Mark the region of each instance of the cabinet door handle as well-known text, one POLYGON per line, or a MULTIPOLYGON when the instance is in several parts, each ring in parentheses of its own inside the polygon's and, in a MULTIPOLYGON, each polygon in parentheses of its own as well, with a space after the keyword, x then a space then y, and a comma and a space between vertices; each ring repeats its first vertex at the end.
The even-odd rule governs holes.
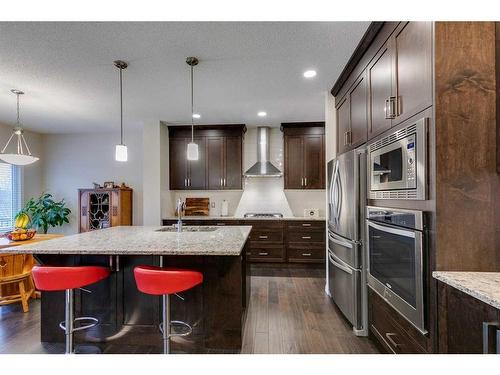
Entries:
POLYGON ((344 146, 347 146, 348 144, 348 132, 346 132, 348 131, 344 132, 344 146))
POLYGON ((305 227, 309 227, 312 225, 309 223, 303 223, 302 226, 305 227))
POLYGON ((227 186, 226 183, 226 178, 223 178, 223 186, 226 187, 227 186))
POLYGON ((304 184, 304 179, 302 176, 301 181, 301 185, 303 188, 304 184))
POLYGON ((391 118, 389 113, 390 111, 390 98, 386 98, 385 100, 385 104, 384 109, 385 119, 389 119, 391 118))
POLYGON ((227 224, 223 223, 217 223, 217 226, 224 226, 227 224))
POLYGON ((386 333, 385 335, 386 337, 392 345, 396 348, 400 347, 400 344, 396 343, 393 338, 393 336, 398 336, 394 333, 386 333))
POLYGON ((302 253, 302 256, 308 257, 311 256, 311 253, 302 253))
POLYGON ((398 99, 394 96, 389 96, 385 101, 385 105, 384 109, 385 115, 385 119, 394 119, 396 116, 396 99, 398 99))
POLYGON ((302 239, 311 239, 311 236, 302 236, 302 239))
POLYGON ((223 187, 223 179, 221 176, 220 181, 220 186, 223 187))
POLYGON ((184 181, 184 186, 187 187, 187 178, 185 178, 184 181))
POLYGON ((259 236, 259 239, 268 239, 268 236, 266 235, 263 235, 259 236))
POLYGON ((268 253, 266 252, 259 252, 259 256, 268 256, 268 253))
POLYGON ((306 188, 307 184, 307 177, 305 177, 304 180, 304 185, 306 188))
POLYGON ((489 332, 492 326, 493 327, 497 327, 496 334, 496 351, 498 355, 500 352, 500 332, 499 327, 500 329, 500 323, 498 322, 483 322, 483 354, 489 354, 489 332))

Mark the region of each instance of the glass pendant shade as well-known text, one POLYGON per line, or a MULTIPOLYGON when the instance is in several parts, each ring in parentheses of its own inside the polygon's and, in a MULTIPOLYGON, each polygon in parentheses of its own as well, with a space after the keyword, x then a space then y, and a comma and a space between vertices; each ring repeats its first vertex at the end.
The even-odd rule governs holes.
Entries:
POLYGON ((127 146, 126 146, 122 144, 118 144, 120 145, 116 145, 115 152, 115 159, 116 161, 125 162, 128 160, 128 153, 127 146))
POLYGON ((7 163, 21 166, 31 164, 39 160, 39 158, 32 155, 24 136, 24 132, 21 126, 20 118, 19 103, 19 96, 25 93, 16 89, 12 89, 11 92, 16 95, 17 99, 17 119, 15 129, 14 127, 13 132, 7 142, 3 148, 0 152, 0 159, 7 163), (14 138, 17 146, 15 152, 8 152, 9 145, 14 138))
POLYGON ((29 155, 17 154, 12 154, 14 153, 9 154, 5 153, 6 154, 0 154, 0 160, 2 160, 7 163, 20 166, 27 165, 31 164, 39 160, 39 159, 40 158, 29 155))
POLYGON ((199 158, 199 151, 197 143, 191 142, 187 144, 187 159, 192 161, 200 159, 199 158))

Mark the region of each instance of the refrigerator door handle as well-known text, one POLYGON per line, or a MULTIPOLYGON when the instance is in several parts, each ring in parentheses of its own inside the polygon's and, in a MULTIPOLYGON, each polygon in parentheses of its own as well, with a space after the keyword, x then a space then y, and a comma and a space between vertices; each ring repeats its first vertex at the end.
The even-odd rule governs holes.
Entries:
POLYGON ((349 267, 340 263, 336 259, 335 255, 330 252, 329 251, 328 258, 329 256, 329 261, 337 268, 347 273, 352 275, 353 274, 353 270, 349 267))
POLYGON ((344 247, 351 248, 352 250, 353 245, 352 243, 345 241, 342 240, 336 237, 330 232, 328 234, 329 239, 333 242, 339 245, 344 247))
POLYGON ((338 225, 339 217, 340 196, 339 185, 339 164, 338 160, 336 160, 334 168, 334 173, 332 189, 332 198, 334 205, 334 223, 336 227, 338 225))

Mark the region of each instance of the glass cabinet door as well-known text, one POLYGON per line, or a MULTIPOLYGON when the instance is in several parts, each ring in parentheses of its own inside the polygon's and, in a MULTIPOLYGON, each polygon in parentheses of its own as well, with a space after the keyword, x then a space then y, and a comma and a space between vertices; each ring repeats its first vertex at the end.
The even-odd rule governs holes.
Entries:
POLYGON ((88 229, 91 230, 106 228, 110 227, 111 224, 110 219, 110 215, 111 199, 110 192, 91 192, 88 196, 88 229))

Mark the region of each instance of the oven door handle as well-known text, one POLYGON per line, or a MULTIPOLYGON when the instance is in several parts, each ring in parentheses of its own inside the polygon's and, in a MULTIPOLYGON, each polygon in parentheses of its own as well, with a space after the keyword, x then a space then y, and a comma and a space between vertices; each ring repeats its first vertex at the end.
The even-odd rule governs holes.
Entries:
POLYGON ((370 221, 368 221, 368 226, 381 231, 393 234, 407 237, 412 238, 416 238, 415 232, 413 230, 409 229, 406 230, 402 229, 398 229, 388 225, 382 225, 374 223, 370 221))
POLYGON ((336 267, 349 274, 353 274, 353 270, 349 267, 338 262, 336 259, 335 255, 329 251, 328 258, 329 256, 329 261, 336 267))
POLYGON ((328 232, 328 236, 331 241, 341 246, 352 249, 353 246, 352 243, 350 243, 346 241, 342 241, 342 240, 335 237, 334 236, 333 234, 329 233, 328 232))

